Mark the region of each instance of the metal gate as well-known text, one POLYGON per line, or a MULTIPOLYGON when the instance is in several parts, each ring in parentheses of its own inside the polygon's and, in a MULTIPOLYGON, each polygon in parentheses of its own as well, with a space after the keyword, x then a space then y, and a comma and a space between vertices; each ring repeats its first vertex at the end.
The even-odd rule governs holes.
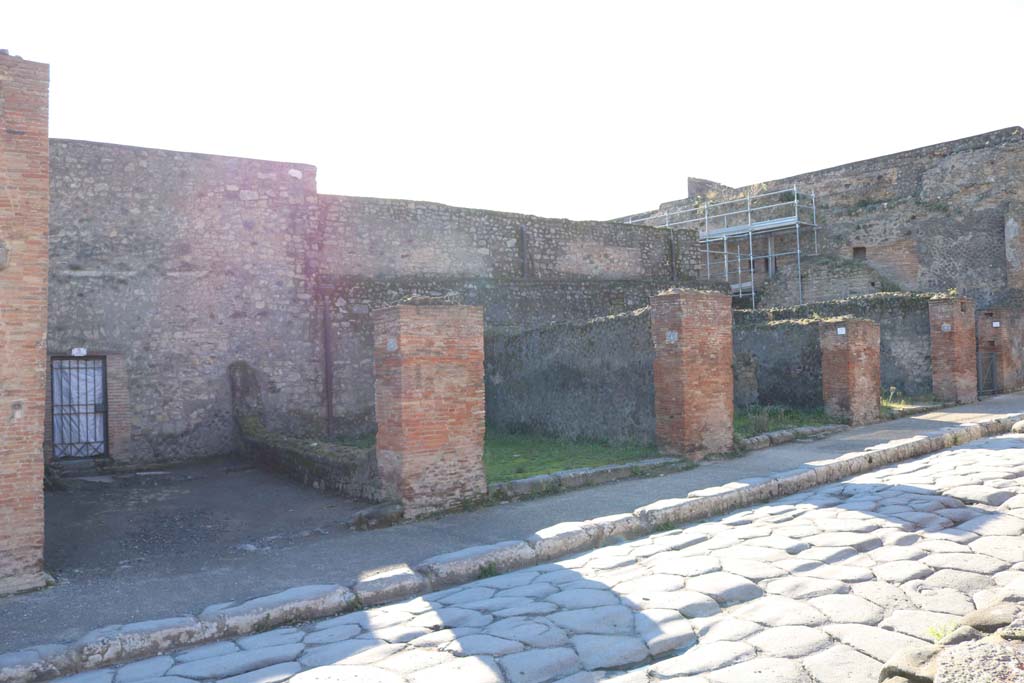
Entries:
POLYGON ((998 389, 996 385, 996 372, 997 352, 993 351, 983 351, 979 350, 977 354, 978 372, 978 390, 979 396, 989 396, 997 393, 998 389))
POLYGON ((53 452, 55 458, 102 456, 107 454, 106 364, 103 357, 54 357, 51 361, 53 452))

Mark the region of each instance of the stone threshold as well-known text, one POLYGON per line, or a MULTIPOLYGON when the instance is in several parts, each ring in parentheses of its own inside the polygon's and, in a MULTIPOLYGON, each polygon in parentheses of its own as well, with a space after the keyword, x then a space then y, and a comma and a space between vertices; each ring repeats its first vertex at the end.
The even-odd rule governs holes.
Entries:
POLYGON ((182 647, 264 631, 286 624, 307 621, 398 601, 494 575, 552 561, 619 540, 638 537, 673 526, 701 520, 847 478, 868 471, 986 437, 1005 433, 1024 416, 1024 412, 974 423, 967 423, 818 461, 768 477, 741 480, 724 485, 690 492, 687 497, 660 500, 628 512, 577 522, 564 522, 538 531, 526 538, 473 547, 429 558, 413 567, 405 566, 370 573, 353 586, 331 585, 302 586, 246 601, 214 604, 195 615, 98 628, 74 642, 42 645, 0 655, 0 683, 31 683, 152 656, 182 647))

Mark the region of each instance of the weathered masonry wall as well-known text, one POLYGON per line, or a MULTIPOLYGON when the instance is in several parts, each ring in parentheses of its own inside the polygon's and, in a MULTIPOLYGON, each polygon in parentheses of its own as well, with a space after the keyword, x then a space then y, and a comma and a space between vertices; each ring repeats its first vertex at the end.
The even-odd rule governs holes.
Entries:
MULTIPOLYGON (((653 348, 650 337, 650 313, 647 307, 617 315, 541 326, 528 330, 488 328, 486 343, 487 426, 500 431, 535 432, 563 438, 646 444, 654 444, 653 348)), ((929 324, 929 294, 889 293, 782 309, 733 312, 734 401, 736 408, 754 404, 815 408, 823 406, 821 353, 817 323, 823 318, 850 315, 875 321, 880 327, 880 372, 883 391, 893 386, 908 397, 932 393, 929 324)))
MULTIPOLYGON (((126 459, 155 459, 205 456, 235 448, 226 367, 236 360, 246 360, 263 375, 269 428, 302 432, 321 411, 319 327, 314 313, 312 288, 317 212, 314 168, 307 166, 53 139, 50 152, 52 201, 50 246, 51 272, 48 352, 65 355, 74 347, 86 347, 89 353, 123 357, 131 415, 129 447, 111 454, 126 459)), ((116 375, 107 371, 111 392, 118 390, 116 375)))
POLYGON ((243 360, 261 375, 268 429, 290 435, 323 433, 330 395, 333 432, 342 437, 367 435, 375 431, 370 313, 413 295, 445 296, 485 308, 487 325, 524 329, 561 320, 602 316, 643 306, 651 294, 676 282, 691 282, 699 265, 695 235, 611 223, 566 221, 397 200, 324 196, 316 194, 315 169, 309 166, 54 139, 51 150, 52 225, 49 353, 60 356, 80 347, 108 360, 110 456, 123 461, 202 456, 233 450, 237 442, 230 414, 227 366, 243 360))
POLYGON ((48 66, 8 56, 0 52, 0 480, 0 595, 44 586, 43 559, 44 524, 42 443, 45 406, 45 356, 47 305, 48 155, 48 66))
POLYGON ((793 307, 734 312, 734 342, 738 405, 753 403, 807 406, 821 406, 820 379, 820 356, 817 349, 817 332, 813 324, 816 319, 849 315, 875 321, 881 328, 881 382, 884 390, 894 387, 905 396, 924 396, 932 393, 929 306, 932 294, 891 292, 854 297, 844 300, 821 302, 793 307))
POLYGON ((455 207, 426 202, 321 195, 320 217, 323 234, 322 271, 326 277, 388 279, 406 276, 555 280, 690 280, 697 277, 700 259, 693 230, 675 234, 647 227, 595 221, 573 221, 455 207))
MULTIPOLYGON (((985 307, 997 300, 1005 289, 1024 287, 1024 242, 1020 227, 1024 222, 1024 128, 1012 127, 981 135, 771 181, 754 187, 730 188, 704 181, 693 184, 690 199, 666 203, 646 216, 654 218, 681 205, 691 205, 697 194, 710 192, 717 200, 750 192, 770 191, 798 186, 802 192, 816 192, 821 247, 825 258, 804 261, 805 301, 827 300, 897 287, 909 291, 944 291, 954 287, 985 307), (847 270, 837 269, 836 259, 854 260, 854 248, 863 248, 862 259, 847 270)), ((764 302, 773 305, 797 304, 791 259, 779 258, 779 286, 766 290, 764 302)))
POLYGON ((487 416, 488 426, 499 431, 539 433, 563 438, 654 445, 654 420, 653 347, 651 341, 649 308, 594 320, 563 323, 521 333, 501 332, 488 334, 485 347, 487 416))

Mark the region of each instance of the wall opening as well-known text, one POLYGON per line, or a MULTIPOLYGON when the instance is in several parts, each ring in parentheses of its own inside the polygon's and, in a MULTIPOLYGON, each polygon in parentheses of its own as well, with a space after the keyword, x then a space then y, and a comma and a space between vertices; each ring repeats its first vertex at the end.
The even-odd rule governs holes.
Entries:
POLYGON ((856 260, 866 260, 867 257, 866 252, 866 247, 853 247, 853 258, 856 260))
POLYGON ((51 358, 52 436, 54 458, 77 458, 105 456, 109 455, 107 422, 106 357, 79 357, 57 356, 51 358))

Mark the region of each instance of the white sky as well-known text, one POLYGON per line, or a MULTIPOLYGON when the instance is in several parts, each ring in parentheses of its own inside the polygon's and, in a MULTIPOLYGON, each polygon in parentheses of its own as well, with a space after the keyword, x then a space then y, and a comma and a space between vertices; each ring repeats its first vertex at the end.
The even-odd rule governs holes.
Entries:
POLYGON ((127 2, 41 0, 0 5, 0 49, 51 65, 51 136, 316 164, 323 193, 422 199, 466 206, 581 219, 617 217, 685 196, 688 174, 738 186, 1024 123, 1024 0, 841 2, 671 2, 567 0, 360 2, 138 0, 127 2))

